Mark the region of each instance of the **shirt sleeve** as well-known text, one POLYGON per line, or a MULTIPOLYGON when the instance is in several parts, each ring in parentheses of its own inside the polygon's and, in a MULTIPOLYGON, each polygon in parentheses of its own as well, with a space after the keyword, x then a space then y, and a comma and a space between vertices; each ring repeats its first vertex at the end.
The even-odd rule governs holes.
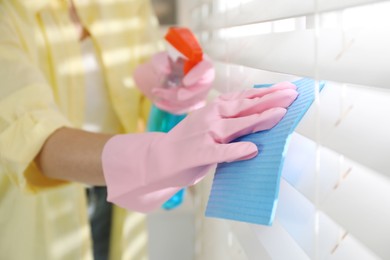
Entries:
POLYGON ((28 192, 36 192, 45 188, 61 185, 66 182, 51 179, 44 176, 38 169, 34 163, 34 159, 39 152, 45 141, 54 131, 63 126, 70 126, 69 122, 60 112, 55 103, 51 89, 33 58, 33 54, 28 43, 33 40, 15 28, 11 15, 0 6, 0 76, 1 80, 0 95, 0 175, 7 176, 13 184, 28 192))

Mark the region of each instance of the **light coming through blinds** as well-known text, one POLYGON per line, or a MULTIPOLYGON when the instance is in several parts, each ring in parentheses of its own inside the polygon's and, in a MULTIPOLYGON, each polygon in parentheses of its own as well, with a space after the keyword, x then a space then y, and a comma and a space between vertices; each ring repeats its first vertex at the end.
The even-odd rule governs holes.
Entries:
POLYGON ((273 1, 255 0, 194 0, 182 2, 186 24, 195 31, 206 52, 215 62, 217 73, 215 88, 219 93, 249 88, 256 84, 264 84, 307 77, 328 82, 325 89, 320 94, 293 134, 282 173, 278 206, 275 221, 271 227, 240 223, 230 224, 248 259, 390 259, 390 75, 390 1, 358 0, 277 0, 273 1))

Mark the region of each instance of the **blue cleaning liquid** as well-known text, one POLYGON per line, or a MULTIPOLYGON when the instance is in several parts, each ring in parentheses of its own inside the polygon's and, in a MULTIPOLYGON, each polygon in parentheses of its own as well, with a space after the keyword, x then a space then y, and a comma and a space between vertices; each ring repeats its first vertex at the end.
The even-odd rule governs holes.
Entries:
POLYGON ((185 191, 185 189, 181 189, 167 201, 162 205, 162 208, 166 210, 170 210, 175 208, 182 204, 182 203, 184 199, 185 191))
MULTIPOLYGON (((153 105, 150 114, 147 129, 150 132, 168 132, 182 120, 185 118, 186 114, 180 115, 175 115, 160 109, 153 105)), ((186 189, 182 189, 174 195, 167 201, 162 205, 162 208, 169 210, 173 209, 177 207, 182 204, 184 198, 185 190, 186 189)))

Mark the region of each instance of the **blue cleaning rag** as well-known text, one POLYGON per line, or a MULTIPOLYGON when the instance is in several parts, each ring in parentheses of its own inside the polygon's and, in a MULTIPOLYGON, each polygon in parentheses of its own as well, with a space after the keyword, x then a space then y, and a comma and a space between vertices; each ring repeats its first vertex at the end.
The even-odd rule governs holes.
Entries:
MULTIPOLYGON (((292 83, 297 86, 297 90, 299 94, 297 98, 289 108, 283 119, 272 129, 252 134, 239 138, 234 141, 250 141, 256 144, 260 152, 255 158, 244 161, 229 163, 223 163, 218 165, 214 178, 211 192, 206 210, 206 216, 228 219, 264 225, 272 225, 277 205, 280 181, 283 164, 290 137, 296 127, 313 102, 315 95, 315 80, 304 78, 292 83)), ((271 85, 257 85, 254 87, 267 87, 271 85)), ((323 87, 325 83, 319 83, 320 91, 323 87)))

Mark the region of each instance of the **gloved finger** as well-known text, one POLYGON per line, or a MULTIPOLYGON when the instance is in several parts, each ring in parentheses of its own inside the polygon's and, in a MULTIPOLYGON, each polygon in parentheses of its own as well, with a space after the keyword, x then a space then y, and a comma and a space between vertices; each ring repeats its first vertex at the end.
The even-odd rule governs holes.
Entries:
POLYGON ((169 102, 164 100, 160 100, 155 102, 155 105, 159 108, 173 114, 184 114, 198 109, 205 106, 206 102, 206 101, 203 100, 201 101, 187 102, 184 104, 181 102, 169 102))
POLYGON ((155 102, 155 104, 159 109, 163 110, 172 114, 185 114, 186 112, 183 108, 176 105, 172 105, 172 103, 169 103, 165 101, 157 101, 159 102, 155 102))
POLYGON ((219 111, 221 116, 225 118, 229 118, 236 117, 245 116, 253 114, 261 113, 271 108, 276 107, 287 107, 295 100, 298 95, 297 91, 293 89, 286 89, 282 90, 276 91, 263 96, 260 98, 249 99, 245 99, 230 101, 222 101, 219 105, 219 111))
POLYGON ((183 79, 183 86, 191 86, 199 82, 200 83, 210 83, 214 80, 215 76, 215 70, 213 65, 211 61, 207 59, 204 59, 196 65, 187 73, 183 79))
POLYGON ((123 196, 115 198, 108 197, 107 200, 111 202, 115 199, 115 203, 125 208, 129 208, 138 212, 148 213, 162 205, 166 201, 170 198, 182 188, 176 187, 161 189, 155 189, 148 187, 144 187, 146 188, 139 189, 135 192, 130 192, 123 196), (131 197, 131 199, 128 198, 131 197))
POLYGON ((172 101, 170 102, 181 101, 186 101, 198 96, 204 96, 205 92, 207 94, 211 87, 211 85, 207 84, 200 84, 198 85, 193 86, 186 88, 182 87, 170 88, 155 88, 152 90, 152 94, 157 97, 161 100, 172 101))
POLYGON ((211 134, 215 141, 219 143, 227 143, 241 136, 256 132, 270 129, 276 125, 283 117, 287 111, 285 108, 280 107, 277 107, 266 110, 264 113, 250 115, 245 117, 235 118, 229 118, 220 120, 211 125, 211 134))
POLYGON ((247 160, 250 159, 254 157, 258 154, 258 149, 256 145, 254 143, 250 142, 234 142, 236 143, 225 144, 221 144, 217 146, 216 147, 216 151, 212 154, 210 158, 212 158, 217 162, 215 163, 230 162, 243 160, 247 160))
MULTIPOLYGON (((284 93, 272 93, 263 97, 263 101, 259 98, 253 99, 244 99, 235 101, 223 102, 224 104, 219 106, 221 117, 237 117, 260 113, 273 107, 287 107, 295 100, 298 93, 291 89, 286 89, 284 93)), ((186 100, 179 100, 179 96, 175 98, 171 96, 167 99, 160 99, 155 103, 158 107, 174 114, 181 114, 198 109, 204 106, 208 91, 210 91, 206 87, 203 92, 190 93, 186 100)))
POLYGON ((249 159, 255 157, 258 153, 258 148, 254 143, 250 142, 233 142, 235 143, 223 144, 216 144, 199 147, 198 153, 194 155, 193 162, 194 160, 193 167, 206 167, 199 169, 199 175, 192 178, 196 179, 202 177, 216 164, 219 163, 236 161, 237 160, 244 160, 249 159))
POLYGON ((137 86, 148 98, 152 98, 152 89, 160 84, 161 79, 160 75, 156 73, 153 69, 153 65, 150 63, 144 63, 146 64, 139 65, 135 70, 133 76, 135 82, 137 86))
POLYGON ((244 99, 248 99, 265 96, 266 95, 276 91, 287 89, 296 89, 296 85, 293 84, 289 82, 282 82, 274 84, 270 87, 262 88, 253 88, 239 92, 235 92, 223 94, 217 98, 221 100, 227 100, 244 99))
POLYGON ((177 100, 182 101, 188 101, 197 97, 205 97, 210 90, 211 88, 211 84, 199 84, 197 85, 185 88, 180 88, 177 93, 177 100))
POLYGON ((193 106, 197 104, 203 104, 198 106, 198 108, 202 107, 206 102, 207 97, 209 91, 209 87, 203 88, 199 91, 198 89, 194 94, 194 92, 190 92, 186 97, 185 95, 186 100, 181 96, 182 92, 179 90, 176 94, 172 94, 172 96, 168 96, 168 98, 161 98, 161 96, 159 96, 158 100, 157 98, 155 103, 157 104, 157 103, 168 106, 175 107, 177 107, 173 109, 183 109, 187 111, 187 112, 192 110, 193 106))
POLYGON ((155 88, 152 90, 152 94, 160 100, 176 100, 177 98, 177 94, 179 90, 180 87, 169 88, 165 88, 161 87, 163 88, 155 88))
POLYGON ((205 164, 202 166, 196 166, 197 170, 196 169, 196 174, 192 175, 193 176, 188 176, 188 179, 184 182, 186 182, 183 186, 191 186, 196 184, 203 180, 208 173, 211 173, 211 169, 214 168, 215 168, 216 162, 212 161, 214 162, 202 162, 205 164))
POLYGON ((151 62, 155 71, 159 72, 164 75, 167 75, 171 73, 171 66, 169 61, 169 57, 167 53, 167 52, 163 51, 165 52, 160 52, 154 55, 153 56, 151 62))
POLYGON ((250 142, 235 142, 237 143, 223 144, 219 144, 209 148, 202 151, 202 159, 201 166, 197 166, 197 174, 192 176, 187 176, 190 178, 186 182, 186 186, 190 186, 196 184, 204 178, 217 163, 230 162, 250 159, 254 157, 258 154, 258 148, 254 143, 250 142))

